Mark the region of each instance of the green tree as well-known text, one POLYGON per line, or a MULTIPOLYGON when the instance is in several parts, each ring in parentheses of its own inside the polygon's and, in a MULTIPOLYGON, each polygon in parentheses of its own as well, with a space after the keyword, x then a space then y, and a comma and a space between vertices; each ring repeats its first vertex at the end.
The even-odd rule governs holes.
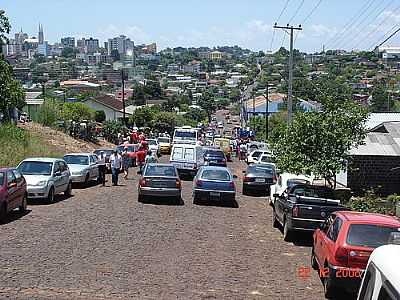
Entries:
POLYGON ((61 110, 60 114, 61 118, 65 121, 69 121, 70 120, 78 122, 84 120, 93 120, 94 118, 95 112, 83 103, 64 103, 61 110))
POLYGON ((229 95, 229 99, 230 98, 232 102, 238 102, 240 99, 241 93, 240 95, 240 90, 238 88, 234 88, 230 91, 229 95))
POLYGON ((76 49, 69 47, 67 47, 63 49, 61 53, 61 56, 67 58, 75 58, 78 51, 76 49))
POLYGON ((106 115, 104 111, 105 110, 97 110, 95 113, 95 121, 101 123, 103 123, 106 119, 106 115))
POLYGON ((207 114, 204 110, 197 108, 192 108, 185 114, 185 118, 192 120, 193 120, 197 123, 202 122, 208 118, 207 114))
POLYGON ((136 109, 133 115, 130 119, 129 122, 132 124, 134 124, 139 127, 151 127, 155 118, 156 114, 160 111, 159 107, 155 106, 149 107, 151 106, 146 106, 136 109))
POLYGON ((210 123, 211 119, 211 115, 215 112, 217 108, 217 104, 214 98, 214 95, 208 91, 205 91, 198 101, 198 104, 203 110, 207 112, 208 120, 210 123))
POLYGON ((285 171, 298 174, 312 174, 325 178, 333 187, 335 184, 335 174, 345 169, 349 156, 349 150, 363 143, 366 135, 365 125, 368 115, 367 110, 351 101, 347 101, 337 105, 326 105, 323 112, 305 112, 296 114, 291 125, 272 138, 272 147, 277 158, 278 166, 285 171))
POLYGON ((56 100, 52 99, 46 99, 42 105, 40 107, 36 116, 36 121, 42 125, 51 127, 54 126, 59 117, 60 106, 58 102, 56 100))
POLYGON ((20 82, 15 79, 14 80, 12 67, 4 60, 0 58, 0 112, 3 113, 5 121, 10 121, 11 117, 10 111, 14 108, 22 109, 25 105, 25 94, 21 85, 20 82))
POLYGON ((372 94, 371 107, 371 111, 374 112, 386 112, 391 111, 394 105, 393 101, 389 95, 384 85, 380 84, 374 87, 372 94))
POLYGON ((6 44, 8 41, 8 39, 6 35, 9 34, 11 27, 9 20, 5 14, 5 12, 4 10, 0 10, 0 55, 2 52, 2 45, 6 44))
POLYGON ((154 115, 155 116, 152 124, 154 129, 155 129, 159 132, 167 132, 171 134, 172 134, 174 129, 177 125, 177 117, 176 113, 162 111, 154 115))

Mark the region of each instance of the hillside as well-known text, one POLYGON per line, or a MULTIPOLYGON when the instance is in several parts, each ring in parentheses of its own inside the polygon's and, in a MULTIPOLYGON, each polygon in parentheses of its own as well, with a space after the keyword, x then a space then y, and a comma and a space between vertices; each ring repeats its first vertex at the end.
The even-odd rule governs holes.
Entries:
POLYGON ((0 126, 0 167, 16 166, 20 161, 28 157, 46 156, 51 157, 62 157, 65 153, 74 152, 91 152, 96 149, 102 147, 110 147, 114 149, 115 145, 100 140, 99 144, 91 143, 80 140, 77 140, 61 132, 48 127, 44 127, 36 123, 29 123, 27 124, 19 124, 18 128, 14 126, 0 126))

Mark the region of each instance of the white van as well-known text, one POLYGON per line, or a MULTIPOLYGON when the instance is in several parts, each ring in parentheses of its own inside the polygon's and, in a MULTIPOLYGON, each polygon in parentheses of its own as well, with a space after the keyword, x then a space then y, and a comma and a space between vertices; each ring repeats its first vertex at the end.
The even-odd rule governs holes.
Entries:
POLYGON ((385 245, 375 249, 371 255, 362 281, 358 295, 358 300, 396 300, 400 299, 400 245, 385 245))
POLYGON ((171 164, 175 165, 175 166, 180 174, 185 174, 193 176, 197 175, 197 171, 204 163, 203 151, 201 146, 188 144, 174 144, 171 152, 170 161, 171 164))

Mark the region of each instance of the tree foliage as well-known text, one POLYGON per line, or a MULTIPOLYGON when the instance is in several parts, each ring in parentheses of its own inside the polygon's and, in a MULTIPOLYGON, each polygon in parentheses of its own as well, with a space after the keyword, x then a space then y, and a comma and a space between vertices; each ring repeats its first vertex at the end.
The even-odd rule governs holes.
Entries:
POLYGON ((208 120, 210 123, 211 119, 211 115, 215 112, 217 108, 217 104, 214 98, 214 95, 208 91, 205 91, 198 101, 198 104, 203 110, 207 112, 208 120))
POLYGON ((374 87, 372 94, 371 107, 371 111, 374 112, 386 112, 391 111, 392 107, 393 108, 394 104, 393 100, 389 97, 387 90, 384 85, 381 84, 374 87))
POLYGON ((1 46, 7 43, 8 41, 7 34, 9 34, 11 27, 10 23, 6 15, 4 10, 0 10, 0 53, 2 52, 2 48, 1 46))
POLYGON ((95 112, 95 121, 101 123, 103 123, 106 119, 106 115, 104 111, 105 110, 99 110, 95 112))
POLYGON ((66 121, 72 120, 77 122, 85 120, 93 120, 95 115, 95 111, 91 109, 87 106, 85 104, 81 103, 77 102, 79 103, 64 103, 61 110, 60 115, 63 120, 66 121))
POLYGON ((312 174, 327 179, 330 183, 332 178, 339 172, 344 169, 349 158, 349 150, 363 143, 366 135, 366 131, 364 127, 368 116, 367 110, 351 101, 347 101, 337 105, 326 105, 324 111, 320 112, 309 112, 296 114, 291 125, 274 136, 272 140, 272 147, 276 155, 279 167, 289 172, 299 174, 312 174))

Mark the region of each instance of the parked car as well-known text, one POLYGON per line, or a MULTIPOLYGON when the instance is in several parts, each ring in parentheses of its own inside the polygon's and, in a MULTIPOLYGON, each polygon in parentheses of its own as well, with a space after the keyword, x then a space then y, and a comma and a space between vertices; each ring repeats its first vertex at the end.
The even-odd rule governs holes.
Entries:
POLYGON ((313 268, 324 272, 323 280, 325 295, 328 298, 334 296, 338 290, 343 289, 352 292, 357 292, 361 281, 361 274, 366 268, 368 260, 373 250, 378 247, 388 243, 392 233, 396 233, 400 231, 400 220, 395 217, 378 214, 347 211, 339 211, 331 214, 321 226, 322 227, 314 232, 314 240, 311 255, 311 260, 313 268))
POLYGON ((93 151, 94 154, 99 157, 101 152, 104 152, 105 156, 106 165, 106 169, 108 173, 111 173, 111 168, 110 164, 109 159, 112 153, 115 149, 95 149, 97 150, 93 151))
POLYGON ((198 170, 204 163, 203 151, 201 146, 189 144, 174 144, 172 150, 170 159, 170 163, 174 165, 177 168, 180 175, 186 175, 195 176, 198 170))
POLYGON ((400 245, 384 245, 374 250, 370 256, 366 270, 364 274, 360 289, 358 295, 358 300, 378 300, 382 299, 395 300, 400 299, 400 259, 399 261, 400 253, 400 245))
POLYGON ((266 164, 275 163, 275 158, 272 154, 268 153, 264 154, 261 154, 257 161, 256 160, 256 164, 266 164))
POLYGON ((235 201, 235 187, 234 178, 230 171, 226 167, 210 166, 203 166, 198 173, 194 179, 193 188, 193 203, 195 204, 201 201, 228 201, 232 202, 235 201))
POLYGON ((246 159, 246 163, 248 164, 257 163, 260 156, 265 154, 269 154, 270 153, 266 150, 253 150, 247 155, 246 159))
POLYGON ((55 195, 63 193, 67 196, 71 196, 72 188, 71 174, 67 164, 64 160, 55 158, 29 158, 24 160, 18 165, 17 170, 22 173, 27 183, 28 199, 41 199, 45 198, 49 203, 53 203, 55 200, 55 195))
POLYGON ((87 186, 91 181, 97 181, 99 178, 99 170, 97 162, 97 158, 96 155, 89 153, 71 153, 70 154, 66 154, 63 158, 66 162, 71 172, 71 181, 74 183, 83 183, 87 186))
POLYGON ((205 165, 214 166, 219 166, 226 167, 227 165, 227 160, 225 155, 223 151, 218 149, 206 148, 204 152, 204 163, 205 165))
POLYGON ((159 137, 158 140, 160 152, 162 154, 170 154, 171 152, 172 147, 171 140, 169 137, 159 137))
POLYGON ((278 178, 276 184, 272 185, 270 191, 270 196, 269 203, 272 207, 274 205, 276 198, 277 197, 273 195, 282 195, 289 186, 289 188, 297 184, 311 184, 312 182, 312 177, 304 175, 299 175, 287 173, 282 173, 284 174, 278 174, 278 178))
POLYGON ((11 168, 1 168, 0 171, 0 222, 4 221, 8 213, 14 209, 19 208, 20 212, 25 212, 27 208, 27 186, 26 181, 22 174, 18 170, 11 168))
POLYGON ((158 156, 160 156, 161 155, 160 150, 160 146, 157 139, 146 139, 146 141, 148 144, 148 149, 154 153, 158 156))
POLYGON ((155 164, 151 163, 146 165, 139 181, 138 190, 138 201, 142 203, 145 197, 173 197, 180 202, 181 198, 181 190, 182 188, 181 181, 179 178, 178 172, 175 166, 171 164, 155 164))
POLYGON ((132 167, 136 167, 137 163, 137 159, 136 155, 139 147, 139 144, 120 144, 116 149, 117 152, 122 153, 126 147, 127 149, 128 157, 130 158, 132 167))
POLYGON ((301 184, 298 184, 291 187, 288 187, 282 195, 277 194, 273 195, 276 199, 273 208, 273 223, 274 227, 282 226, 284 239, 286 241, 292 241, 293 232, 298 231, 313 231, 321 225, 324 221, 333 211, 346 210, 346 208, 340 204, 340 200, 335 200, 333 190, 327 187, 301 184))
POLYGON ((270 192, 271 185, 275 184, 277 180, 277 176, 275 168, 273 165, 266 165, 260 164, 258 165, 250 165, 244 172, 242 192, 243 195, 247 195, 251 192, 266 192, 269 196, 270 192))

